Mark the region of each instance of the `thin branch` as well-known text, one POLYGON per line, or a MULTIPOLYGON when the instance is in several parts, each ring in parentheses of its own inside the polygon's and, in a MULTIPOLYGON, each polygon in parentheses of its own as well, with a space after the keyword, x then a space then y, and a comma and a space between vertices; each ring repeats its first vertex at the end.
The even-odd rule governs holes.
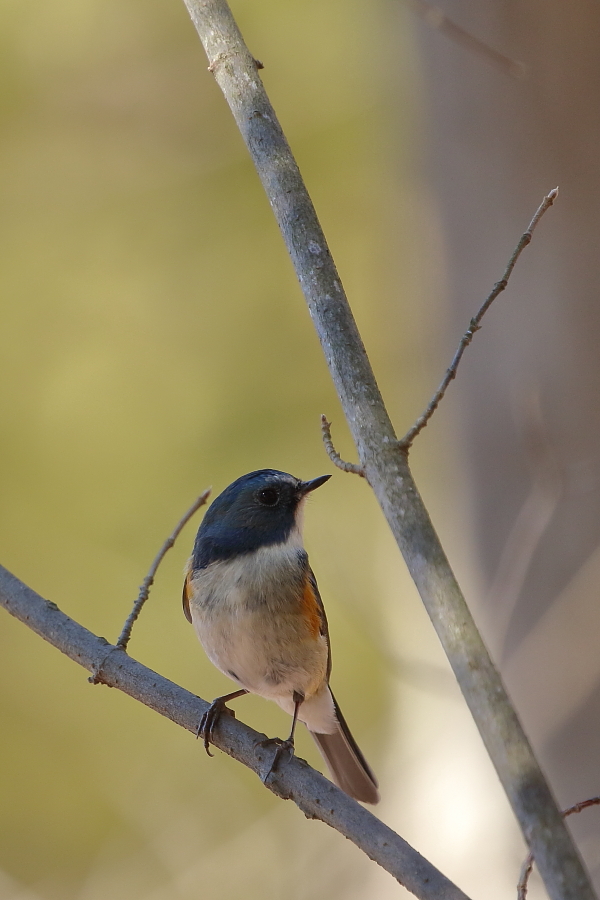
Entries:
POLYGON ((331 424, 327 419, 325 415, 321 415, 321 429, 323 442, 327 453, 330 459, 334 464, 338 468, 345 472, 355 474, 361 477, 365 477, 364 469, 360 466, 343 460, 337 452, 333 444, 331 434, 331 424))
MULTIPOLYGON (((306 816, 325 822, 349 839, 421 900, 468 900, 467 896, 397 834, 300 758, 294 757, 269 775, 273 757, 262 745, 266 735, 258 733, 231 716, 223 716, 216 727, 213 741, 216 746, 254 771, 277 797, 293 800, 306 816)), ((209 704, 134 660, 118 647, 95 635, 61 612, 55 603, 45 600, 0 565, 0 605, 45 640, 92 673, 91 680, 115 687, 194 734, 209 704)))
POLYGON ((535 856, 551 900, 592 900, 594 893, 587 874, 500 677, 479 634, 410 472, 406 453, 398 441, 310 197, 254 63, 225 0, 184 0, 204 47, 215 78, 228 103, 253 160, 288 249, 357 449, 360 463, 379 502, 434 625, 523 832, 535 856))
POLYGON ((198 498, 181 519, 168 539, 164 542, 140 588, 138 597, 116 643, 116 647, 122 650, 126 650, 131 634, 133 626, 139 615, 143 606, 147 599, 157 571, 167 551, 172 548, 181 531, 197 510, 205 504, 210 494, 211 489, 207 488, 198 498))
MULTIPOLYGON (((530 852, 522 867, 520 877, 517 887, 517 900, 526 900, 528 889, 528 881, 532 871, 534 863, 534 856, 530 852)), ((600 805, 600 797, 594 797, 578 803, 567 809, 563 813, 563 817, 567 817, 575 813, 579 813, 585 809, 595 805, 600 805)))
POLYGON ((413 11, 423 19, 433 28, 446 35, 458 44, 481 56, 507 74, 515 78, 522 79, 527 73, 527 67, 523 62, 515 60, 501 53, 470 33, 446 16, 442 9, 426 0, 407 0, 413 11))
POLYGON ((533 233, 542 216, 553 204, 558 195, 558 188, 554 188, 546 195, 537 210, 527 229, 523 234, 511 256, 501 280, 497 282, 477 313, 471 320, 468 328, 460 342, 451 364, 446 373, 440 385, 423 413, 409 430, 400 443, 402 447, 408 450, 418 435, 428 423, 445 394, 450 383, 456 376, 458 366, 466 349, 471 342, 475 334, 480 328, 483 317, 499 294, 504 291, 514 268, 522 252, 531 241, 533 233))

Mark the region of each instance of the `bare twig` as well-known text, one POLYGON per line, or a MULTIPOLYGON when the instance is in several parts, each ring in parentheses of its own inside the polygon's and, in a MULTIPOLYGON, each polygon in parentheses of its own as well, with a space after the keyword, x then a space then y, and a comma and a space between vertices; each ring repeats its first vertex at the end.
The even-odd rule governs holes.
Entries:
POLYGON ((205 504, 210 494, 210 487, 202 493, 181 519, 170 536, 164 543, 154 560, 151 567, 140 588, 138 597, 125 623, 115 646, 120 649, 125 651, 131 636, 132 628, 140 613, 143 606, 147 599, 158 568, 168 550, 172 548, 181 531, 197 510, 205 504))
POLYGON ((321 426, 323 442, 327 453, 332 462, 340 469, 345 472, 355 474, 361 477, 365 477, 364 469, 359 465, 344 461, 336 451, 332 441, 331 432, 331 424, 327 419, 325 415, 321 415, 321 426))
POLYGON ((483 317, 499 294, 504 291, 514 268, 522 252, 530 242, 534 231, 539 221, 543 215, 553 204, 558 195, 558 187, 547 193, 537 210, 527 229, 523 234, 511 256, 501 280, 497 282, 477 313, 471 320, 468 328, 460 342, 451 364, 436 392, 425 410, 400 442, 400 446, 408 450, 418 435, 428 423, 445 394, 450 383, 456 376, 458 366, 465 351, 471 342, 475 334, 480 328, 483 317))
MULTIPOLYGON (((528 889, 528 881, 532 871, 534 863, 534 857, 531 852, 523 864, 517 888, 517 900, 526 900, 528 889)), ((565 810, 562 814, 565 818, 573 814, 578 813, 585 809, 595 805, 600 805, 600 797, 595 797, 580 802, 565 810)))
POLYGON ((594 893, 585 869, 503 684, 476 627, 410 472, 406 451, 398 441, 310 197, 253 61, 225 0, 184 0, 204 47, 216 81, 223 92, 249 150, 288 249, 356 446, 360 463, 384 513, 450 661, 455 674, 528 843, 533 850, 551 900, 593 900, 594 893))
MULTIPOLYGON (((266 738, 231 716, 223 716, 218 723, 213 741, 216 746, 254 771, 274 794, 284 799, 292 799, 307 817, 321 820, 343 834, 421 900, 468 900, 467 896, 398 835, 371 813, 296 756, 267 776, 273 760, 262 744, 266 738)), ((0 605, 52 645, 92 673, 93 679, 118 689, 195 734, 200 720, 209 704, 132 659, 124 651, 93 634, 60 611, 55 603, 46 601, 0 565, 0 605)))
POLYGON ((490 62, 502 71, 515 78, 523 78, 527 73, 527 68, 524 63, 513 59, 499 52, 464 29, 452 20, 448 18, 441 8, 426 0, 407 0, 414 12, 426 21, 429 25, 447 36, 470 51, 478 54, 490 62))

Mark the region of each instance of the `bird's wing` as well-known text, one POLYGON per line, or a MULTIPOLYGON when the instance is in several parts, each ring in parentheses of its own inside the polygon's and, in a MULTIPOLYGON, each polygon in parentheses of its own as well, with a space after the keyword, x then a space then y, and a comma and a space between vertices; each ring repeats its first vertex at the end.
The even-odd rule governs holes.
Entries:
POLYGON ((307 577, 316 602, 320 623, 320 634, 324 636, 326 641, 328 650, 327 673, 327 680, 329 680, 332 665, 330 641, 329 637, 328 624, 323 602, 319 592, 318 586, 312 569, 308 567, 307 577))

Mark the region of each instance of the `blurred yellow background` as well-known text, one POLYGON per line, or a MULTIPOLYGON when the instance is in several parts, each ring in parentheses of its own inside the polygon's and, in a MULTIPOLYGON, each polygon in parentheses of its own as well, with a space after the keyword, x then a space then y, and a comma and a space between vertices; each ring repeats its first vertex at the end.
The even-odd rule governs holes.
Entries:
MULTIPOLYGON (((315 334, 267 202, 181 0, 58 0, 50 5, 12 2, 1 3, 0 285, 3 350, 0 356, 0 541, 1 563, 88 628, 114 642, 154 555, 192 500, 209 484, 216 494, 243 472, 273 466, 307 479, 333 470, 322 448, 318 416, 328 414, 341 455, 355 457, 315 334)), ((340 836, 276 799, 247 771, 218 752, 211 761, 192 737, 115 691, 88 685, 85 672, 4 614, 0 626, 0 900, 184 900, 207 895, 216 898, 404 896, 404 891, 340 836)), ((445 315, 435 301, 443 274, 443 255, 432 201, 414 166, 420 86, 406 11, 385 2, 238 0, 232 7, 251 50, 266 65, 262 76, 307 181, 380 382, 400 432, 419 413, 447 362, 437 343, 445 315)), ((493 774, 368 486, 339 471, 306 511, 306 540, 330 620, 334 664, 332 684, 353 731, 381 779, 383 817, 467 890, 486 884, 488 899, 510 890, 522 848, 493 774)), ((180 609, 181 575, 199 519, 194 520, 165 560, 129 648, 134 657, 209 700, 230 685, 207 661, 180 609)), ((443 459, 428 441, 415 459, 416 470, 463 581, 477 582, 463 530, 469 508, 454 505, 464 483, 454 456, 449 412, 442 410, 430 430, 445 441, 443 459)), ((273 704, 249 697, 235 704, 240 717, 267 734, 285 734, 290 723, 273 704)), ((297 751, 319 767, 319 756, 304 733, 297 751)))

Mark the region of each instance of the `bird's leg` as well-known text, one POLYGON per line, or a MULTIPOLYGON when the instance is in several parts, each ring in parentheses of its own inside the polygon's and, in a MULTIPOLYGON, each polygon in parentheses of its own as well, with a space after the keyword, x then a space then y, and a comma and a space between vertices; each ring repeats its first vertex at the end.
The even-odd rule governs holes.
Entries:
POLYGON ((235 717, 234 711, 228 709, 225 705, 228 701, 248 693, 246 689, 241 689, 234 692, 215 698, 212 702, 207 710, 202 716, 196 732, 196 738, 202 737, 205 749, 209 756, 213 756, 209 748, 209 742, 212 738, 214 729, 217 724, 222 713, 225 712, 235 717))
POLYGON ((304 700, 304 696, 301 692, 294 691, 293 694, 294 710, 290 735, 285 743, 293 748, 294 746, 294 735, 298 716, 298 712, 301 704, 304 700))
POLYGON ((266 746, 272 744, 276 744, 276 748, 274 756, 268 771, 262 779, 263 784, 275 769, 282 755, 286 751, 290 751, 293 755, 294 747, 294 735, 297 722, 299 709, 301 704, 304 700, 304 694, 295 690, 292 695, 294 704, 294 710, 291 729, 289 737, 285 740, 274 738, 259 742, 261 746, 266 746))

